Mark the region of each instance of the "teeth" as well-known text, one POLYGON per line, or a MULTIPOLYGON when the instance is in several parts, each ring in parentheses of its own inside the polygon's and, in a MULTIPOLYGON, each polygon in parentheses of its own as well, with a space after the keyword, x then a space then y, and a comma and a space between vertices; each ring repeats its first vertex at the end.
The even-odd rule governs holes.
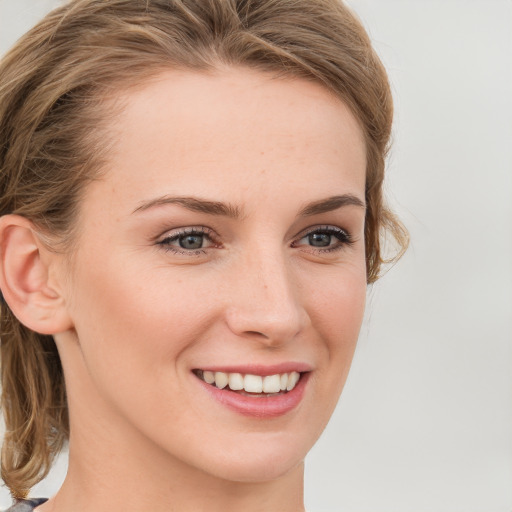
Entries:
POLYGON ((271 376, 265 376, 263 379, 263 392, 268 393, 277 393, 281 391, 280 386, 280 382, 281 380, 280 375, 273 375, 271 376))
POLYGON ((203 374, 203 379, 209 384, 213 384, 215 381, 215 375, 213 372, 209 371, 204 371, 203 374))
POLYGON ((215 382, 216 386, 220 389, 222 389, 228 385, 228 374, 227 374, 223 372, 215 372, 215 382))
POLYGON ((233 373, 229 374, 229 388, 232 390, 240 390, 244 389, 244 377, 239 373, 233 373))
POLYGON ((263 392, 263 378, 260 376, 247 374, 244 378, 244 389, 246 392, 259 393, 263 392))
POLYGON ((287 391, 289 391, 293 389, 297 383, 300 377, 300 374, 294 371, 289 374, 287 386, 287 391))
POLYGON ((215 372, 204 370, 206 371, 198 371, 197 375, 201 377, 207 383, 215 386, 220 389, 227 387, 234 391, 244 391, 248 393, 258 393, 273 394, 285 391, 292 391, 300 379, 300 373, 295 371, 288 373, 265 376, 261 376, 249 374, 243 375, 238 373, 215 372))

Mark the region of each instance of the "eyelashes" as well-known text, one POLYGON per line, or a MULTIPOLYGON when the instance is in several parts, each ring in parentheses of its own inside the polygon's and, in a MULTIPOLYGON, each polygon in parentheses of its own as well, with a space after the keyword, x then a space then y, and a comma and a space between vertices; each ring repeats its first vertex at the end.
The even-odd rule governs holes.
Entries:
POLYGON ((157 244, 167 251, 173 252, 177 254, 192 255, 197 255, 204 254, 208 248, 216 247, 220 247, 221 243, 216 243, 216 235, 214 231, 204 226, 198 227, 189 227, 176 231, 157 242, 157 244))
MULTIPOLYGON (((182 229, 179 229, 167 235, 156 243, 158 246, 165 250, 179 255, 190 256, 198 256, 202 254, 206 254, 209 249, 222 247, 219 237, 213 230, 204 226, 193 226, 182 229)), ((330 253, 339 251, 353 244, 354 240, 349 232, 339 227, 327 225, 312 227, 298 235, 290 245, 294 248, 305 248, 309 253, 320 254, 330 253)))
POLYGON ((311 228, 301 235, 301 238, 292 243, 292 247, 299 247, 302 245, 306 245, 318 252, 322 253, 340 250, 354 243, 353 239, 349 232, 338 227, 326 225, 328 226, 316 227, 311 228))

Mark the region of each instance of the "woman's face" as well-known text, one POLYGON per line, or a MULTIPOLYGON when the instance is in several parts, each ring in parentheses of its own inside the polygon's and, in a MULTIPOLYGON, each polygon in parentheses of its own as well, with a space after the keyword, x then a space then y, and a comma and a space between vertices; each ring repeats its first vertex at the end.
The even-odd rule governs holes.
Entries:
POLYGON ((168 71, 145 87, 124 94, 125 109, 110 127, 115 141, 104 176, 87 187, 80 210, 77 245, 67 289, 67 308, 75 329, 56 336, 65 368, 74 436, 82 428, 75 417, 92 417, 102 426, 105 442, 119 443, 124 434, 134 440, 129 450, 148 445, 171 460, 228 480, 258 481, 276 478, 299 464, 325 427, 345 382, 362 320, 366 287, 364 236, 365 147, 362 132, 348 108, 321 86, 301 79, 285 79, 246 69, 229 69, 214 74, 168 71))

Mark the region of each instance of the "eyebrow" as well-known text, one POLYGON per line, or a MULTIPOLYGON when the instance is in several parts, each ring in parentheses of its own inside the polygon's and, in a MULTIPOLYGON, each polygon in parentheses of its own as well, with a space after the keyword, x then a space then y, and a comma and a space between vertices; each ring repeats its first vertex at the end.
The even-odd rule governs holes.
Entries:
POLYGON ((201 199, 193 197, 179 197, 163 196, 143 203, 132 212, 135 213, 142 212, 155 207, 166 205, 171 205, 175 204, 195 212, 205 213, 211 215, 224 216, 236 219, 240 217, 240 209, 236 206, 220 202, 201 199))
POLYGON ((366 209, 366 205, 361 199, 354 195, 350 194, 343 194, 330 197, 326 199, 313 202, 307 205, 300 211, 299 216, 309 216, 316 215, 328 212, 347 206, 355 206, 366 209))
MULTIPOLYGON (((222 216, 237 219, 241 217, 241 211, 239 207, 231 204, 201 199, 193 197, 181 197, 163 196, 158 198, 144 202, 133 211, 133 213, 142 212, 152 208, 167 205, 178 205, 192 211, 211 215, 222 216)), ((366 207, 365 203, 355 195, 349 194, 343 194, 330 197, 326 199, 316 201, 308 204, 301 209, 298 216, 312 216, 332 211, 347 206, 356 206, 365 209, 366 207)))

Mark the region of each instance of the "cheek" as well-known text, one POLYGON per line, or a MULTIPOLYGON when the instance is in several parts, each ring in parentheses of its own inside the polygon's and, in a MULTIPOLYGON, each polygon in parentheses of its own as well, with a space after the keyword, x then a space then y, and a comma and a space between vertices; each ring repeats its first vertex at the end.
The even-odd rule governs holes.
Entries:
POLYGON ((127 258, 123 264, 105 264, 81 277, 82 282, 75 285, 81 294, 76 296, 75 326, 80 346, 80 366, 84 369, 83 373, 85 394, 92 397, 91 404, 108 422, 112 420, 112 414, 120 414, 122 421, 115 420, 115 425, 144 433, 147 439, 157 439, 163 445, 168 444, 169 429, 175 434, 181 430, 188 432, 197 421, 183 392, 190 377, 187 364, 190 352, 208 330, 212 322, 213 294, 203 293, 187 284, 187 280, 174 279, 168 269, 151 267, 146 270, 140 265, 131 264, 127 258), (187 414, 176 415, 177 410, 187 414))
POLYGON ((317 352, 322 354, 325 364, 320 367, 318 374, 319 394, 322 398, 326 414, 325 424, 337 402, 339 396, 347 378, 357 342, 364 314, 366 298, 366 273, 364 264, 346 268, 322 279, 317 279, 314 286, 309 287, 308 301, 310 316, 317 335, 317 352))
POLYGON ((160 367, 166 360, 170 365, 198 336, 208 323, 208 313, 214 300, 211 294, 205 293, 200 295, 200 290, 190 288, 184 279, 177 279, 164 268, 156 268, 131 262, 129 258, 107 259, 100 262, 92 260, 87 271, 77 274, 74 286, 79 292, 75 295, 73 303, 73 318, 84 358, 91 374, 104 373, 105 379, 132 368, 142 374, 153 374, 158 362, 160 367))
POLYGON ((330 272, 320 271, 308 279, 304 293, 305 298, 312 322, 325 340, 334 350, 345 342, 355 344, 363 318, 366 298, 366 273, 363 256, 358 262, 338 268, 333 268, 330 272))

